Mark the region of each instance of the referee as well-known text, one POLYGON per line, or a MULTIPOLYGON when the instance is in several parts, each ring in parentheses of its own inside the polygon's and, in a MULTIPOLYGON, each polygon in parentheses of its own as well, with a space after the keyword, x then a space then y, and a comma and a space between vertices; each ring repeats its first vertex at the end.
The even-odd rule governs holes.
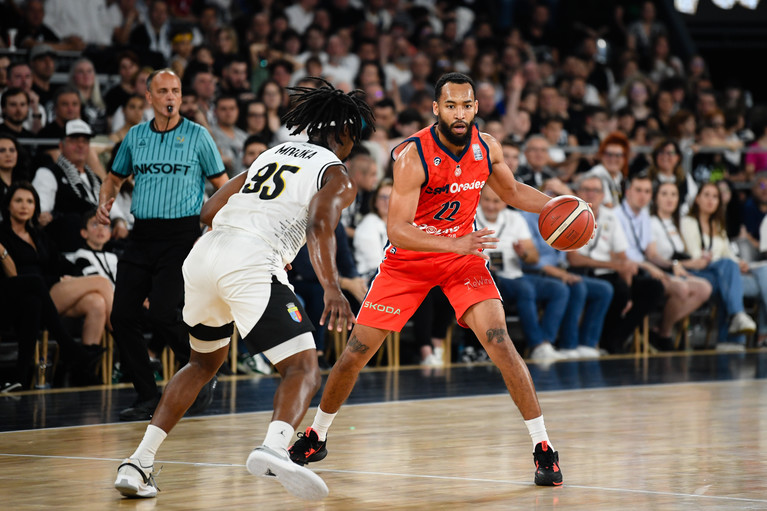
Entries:
MULTIPOLYGON (((148 316, 151 331, 174 350, 178 360, 185 365, 190 355, 187 331, 180 317, 184 287, 181 266, 201 232, 199 216, 202 204, 206 177, 217 189, 228 180, 220 154, 211 136, 203 127, 180 116, 179 110, 182 97, 180 79, 172 70, 162 69, 152 73, 147 79, 146 96, 154 111, 154 119, 132 127, 118 150, 111 170, 101 188, 97 219, 104 224, 109 224, 109 213, 122 183, 132 174, 135 180, 131 210, 136 220, 123 255, 118 264, 113 310, 111 320, 123 370, 130 376, 138 396, 132 406, 120 412, 120 420, 149 420, 159 400, 159 394, 143 336, 143 303, 148 296, 150 305, 148 316)), ((197 412, 208 405, 215 384, 215 377, 199 394, 197 412)))

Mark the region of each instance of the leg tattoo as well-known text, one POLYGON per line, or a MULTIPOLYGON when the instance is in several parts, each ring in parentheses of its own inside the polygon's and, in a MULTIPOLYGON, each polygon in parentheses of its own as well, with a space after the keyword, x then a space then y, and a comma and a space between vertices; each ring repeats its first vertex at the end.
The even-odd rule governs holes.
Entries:
POLYGON ((508 339, 508 335, 506 329, 501 328, 497 329, 491 329, 487 330, 486 335, 489 343, 496 342, 494 343, 500 344, 504 342, 508 339))
POLYGON ((369 346, 363 344, 359 340, 354 334, 348 341, 348 346, 351 352, 365 353, 369 350, 369 346))

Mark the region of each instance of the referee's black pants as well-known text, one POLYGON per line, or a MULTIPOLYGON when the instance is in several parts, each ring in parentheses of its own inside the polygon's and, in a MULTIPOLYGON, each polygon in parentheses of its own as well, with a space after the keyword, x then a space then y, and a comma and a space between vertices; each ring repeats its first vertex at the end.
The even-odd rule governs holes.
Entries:
POLYGON ((156 398, 158 391, 143 334, 147 329, 163 344, 170 346, 182 366, 189 360, 190 352, 188 333, 181 316, 184 291, 182 264, 200 234, 199 216, 168 220, 137 220, 123 255, 118 263, 113 309, 111 316, 115 342, 119 350, 121 369, 131 380, 138 395, 137 401, 146 401, 156 398), (143 303, 148 296, 150 306, 147 315, 143 309, 143 303), (148 317, 149 325, 144 325, 144 319, 148 317))

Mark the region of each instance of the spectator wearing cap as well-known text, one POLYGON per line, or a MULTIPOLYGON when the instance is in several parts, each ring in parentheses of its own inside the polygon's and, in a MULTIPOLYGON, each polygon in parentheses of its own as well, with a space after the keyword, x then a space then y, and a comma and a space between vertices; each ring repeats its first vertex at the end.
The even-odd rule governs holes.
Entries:
POLYGON ((91 128, 85 121, 77 119, 66 122, 65 133, 59 144, 60 154, 57 160, 37 169, 35 176, 32 182, 40 198, 40 222, 63 253, 77 250, 81 244, 80 230, 81 218, 85 212, 98 206, 98 202, 101 180, 86 162, 90 151, 90 140, 94 134, 91 128))
POLYGON ((49 44, 40 44, 33 47, 29 53, 29 64, 32 74, 32 90, 39 96, 39 102, 46 110, 46 114, 50 117, 54 91, 51 85, 51 79, 56 71, 55 52, 49 44))
POLYGON ((32 90, 32 72, 30 67, 27 63, 21 62, 13 62, 8 69, 8 88, 18 88, 26 92, 29 98, 29 112, 28 117, 24 124, 25 128, 34 133, 39 132, 42 127, 45 126, 46 119, 45 110, 40 103, 38 95, 32 90))

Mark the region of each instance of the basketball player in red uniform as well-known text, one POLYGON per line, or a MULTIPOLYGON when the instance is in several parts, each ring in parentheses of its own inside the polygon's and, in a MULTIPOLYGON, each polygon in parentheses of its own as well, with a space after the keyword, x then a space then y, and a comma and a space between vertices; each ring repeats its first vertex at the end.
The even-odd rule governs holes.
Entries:
POLYGON ((497 241, 490 229, 474 230, 474 220, 482 187, 487 184, 507 203, 519 209, 539 213, 549 197, 517 181, 504 161, 500 143, 489 135, 479 132, 474 122, 477 106, 474 84, 468 76, 458 73, 448 73, 440 78, 435 87, 433 110, 439 122, 414 134, 394 150, 394 184, 391 196, 387 226, 390 245, 362 305, 346 348, 329 375, 314 422, 290 449, 292 460, 300 464, 321 460, 327 455, 326 434, 333 419, 355 384, 358 374, 379 348, 390 330, 400 331, 432 287, 440 286, 455 310, 459 323, 472 329, 492 360, 499 368, 512 398, 522 414, 533 441, 536 485, 554 486, 563 484, 558 458, 549 441, 534 386, 526 365, 517 352, 508 334, 500 296, 487 267, 488 256, 482 252, 482 248, 494 248, 497 241))

